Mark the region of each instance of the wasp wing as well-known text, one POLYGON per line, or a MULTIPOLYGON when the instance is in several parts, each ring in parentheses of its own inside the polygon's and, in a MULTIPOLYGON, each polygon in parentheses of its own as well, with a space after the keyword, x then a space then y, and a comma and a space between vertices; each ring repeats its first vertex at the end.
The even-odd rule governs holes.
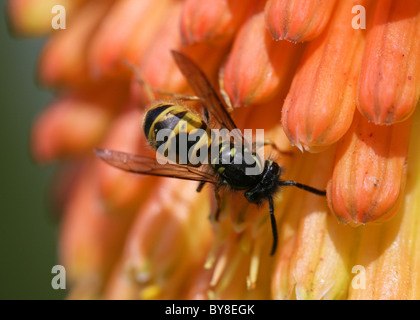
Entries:
POLYGON ((204 104, 204 107, 210 112, 217 122, 221 124, 222 126, 239 135, 241 142, 244 141, 243 136, 240 134, 238 129, 227 110, 225 103, 221 100, 214 89, 204 73, 191 59, 179 52, 172 50, 173 57, 180 70, 187 80, 190 86, 198 97, 200 97, 204 104))
POLYGON ((112 150, 106 149, 95 149, 95 152, 98 157, 107 163, 115 167, 129 172, 141 174, 158 176, 175 178, 196 181, 202 181, 217 184, 219 183, 218 179, 213 175, 194 167, 172 163, 164 164, 165 165, 160 164, 153 158, 136 155, 112 150))

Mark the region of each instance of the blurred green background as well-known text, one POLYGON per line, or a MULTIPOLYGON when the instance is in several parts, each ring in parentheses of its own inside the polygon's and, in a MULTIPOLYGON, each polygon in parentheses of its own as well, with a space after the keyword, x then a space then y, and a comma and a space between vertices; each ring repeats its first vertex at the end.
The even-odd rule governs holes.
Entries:
POLYGON ((0 39, 1 46, 0 53, 0 156, 0 299, 63 299, 67 290, 54 290, 51 286, 51 281, 54 275, 51 271, 52 267, 57 264, 57 245, 58 223, 52 215, 48 202, 48 191, 49 181, 53 172, 53 165, 41 166, 34 163, 31 158, 29 142, 31 126, 35 118, 45 106, 51 98, 51 94, 36 85, 35 71, 39 52, 45 40, 17 38, 10 35, 5 17, 4 2, 1 6, 0 39))

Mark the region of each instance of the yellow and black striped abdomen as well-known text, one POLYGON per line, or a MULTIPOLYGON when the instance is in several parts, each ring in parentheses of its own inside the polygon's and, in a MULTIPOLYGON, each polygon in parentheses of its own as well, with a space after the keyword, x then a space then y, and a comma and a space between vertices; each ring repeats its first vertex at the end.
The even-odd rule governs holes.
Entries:
POLYGON ((143 129, 150 145, 159 152, 162 145, 166 143, 163 155, 167 157, 172 161, 179 163, 187 164, 191 165, 190 157, 196 157, 200 150, 206 149, 206 154, 211 144, 211 130, 203 120, 185 107, 169 102, 162 102, 155 105, 146 112, 143 123, 143 129), (186 150, 181 147, 181 143, 186 146, 186 150), (172 159, 171 154, 177 156, 172 159), (182 141, 179 139, 186 139, 186 141, 182 141), (161 136, 165 137, 164 141, 161 136))

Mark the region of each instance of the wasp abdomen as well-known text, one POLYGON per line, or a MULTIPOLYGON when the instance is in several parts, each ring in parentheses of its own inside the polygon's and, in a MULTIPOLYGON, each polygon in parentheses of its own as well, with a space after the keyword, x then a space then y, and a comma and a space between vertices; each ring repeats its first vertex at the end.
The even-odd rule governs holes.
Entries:
POLYGON ((202 119, 184 107, 173 103, 164 102, 157 104, 148 110, 144 118, 143 125, 143 129, 148 141, 151 146, 170 160, 177 163, 200 166, 202 164, 196 159, 201 156, 200 151, 205 150, 204 156, 207 157, 208 150, 211 144, 211 133, 210 129, 202 119))

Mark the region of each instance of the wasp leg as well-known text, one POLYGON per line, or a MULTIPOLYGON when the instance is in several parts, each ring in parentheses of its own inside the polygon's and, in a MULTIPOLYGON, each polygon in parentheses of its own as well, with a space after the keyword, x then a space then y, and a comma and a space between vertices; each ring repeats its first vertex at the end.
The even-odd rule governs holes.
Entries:
POLYGON ((269 208, 271 224, 273 237, 273 241, 272 248, 270 254, 270 256, 273 256, 276 250, 278 241, 278 236, 277 225, 276 220, 274 214, 274 208, 273 199, 270 195, 270 197, 268 197, 269 204, 269 208))
POLYGON ((294 186, 303 190, 322 196, 326 196, 326 191, 324 190, 320 190, 307 185, 302 184, 295 181, 290 180, 284 181, 280 180, 277 184, 280 186, 294 186))
POLYGON ((201 99, 201 98, 197 96, 181 94, 169 92, 153 88, 151 88, 152 91, 158 94, 163 95, 167 95, 172 97, 176 99, 188 100, 193 101, 200 101, 201 99))
MULTIPOLYGON (((221 199, 219 193, 218 194, 219 188, 216 186, 214 189, 214 193, 216 201, 217 206, 216 211, 214 215, 215 219, 215 221, 218 221, 219 219, 220 214, 221 210, 221 199)), ((196 190, 197 192, 201 192, 206 182, 205 181, 201 181, 198 186, 196 190)))
POLYGON ((227 106, 228 112, 232 112, 233 110, 232 104, 229 96, 225 90, 224 89, 224 66, 220 68, 219 73, 219 92, 227 106))
POLYGON ((215 186, 214 191, 215 197, 217 206, 215 214, 215 221, 217 222, 219 219, 221 211, 221 198, 218 192, 220 188, 216 187, 215 186))
POLYGON ((209 113, 207 109, 208 108, 205 108, 202 104, 201 108, 202 112, 202 116, 203 116, 205 122, 208 123, 209 123, 210 117, 209 118, 209 113))
POLYGON ((201 191, 203 188, 206 182, 205 181, 201 181, 198 186, 196 190, 196 192, 201 192, 201 191))
MULTIPOLYGON (((143 78, 139 78, 138 74, 137 76, 137 82, 145 88, 147 92, 147 93, 149 100, 151 96, 150 93, 151 92, 155 93, 159 95, 170 96, 175 99, 178 100, 201 101, 201 98, 197 96, 174 93, 150 87, 143 78)), ((154 97, 153 99, 150 100, 154 100, 154 97)))
POLYGON ((160 95, 165 95, 170 96, 176 99, 181 99, 186 100, 197 101, 201 100, 199 97, 190 95, 179 94, 153 88, 148 84, 141 73, 137 67, 126 60, 123 60, 123 62, 127 67, 131 69, 136 76, 136 80, 146 91, 147 96, 150 101, 156 100, 153 94, 154 93, 160 95))
POLYGON ((256 154, 256 150, 264 146, 271 146, 275 151, 284 155, 291 156, 293 155, 293 152, 283 151, 272 141, 268 139, 267 140, 261 141, 256 141, 252 143, 252 152, 256 154))

